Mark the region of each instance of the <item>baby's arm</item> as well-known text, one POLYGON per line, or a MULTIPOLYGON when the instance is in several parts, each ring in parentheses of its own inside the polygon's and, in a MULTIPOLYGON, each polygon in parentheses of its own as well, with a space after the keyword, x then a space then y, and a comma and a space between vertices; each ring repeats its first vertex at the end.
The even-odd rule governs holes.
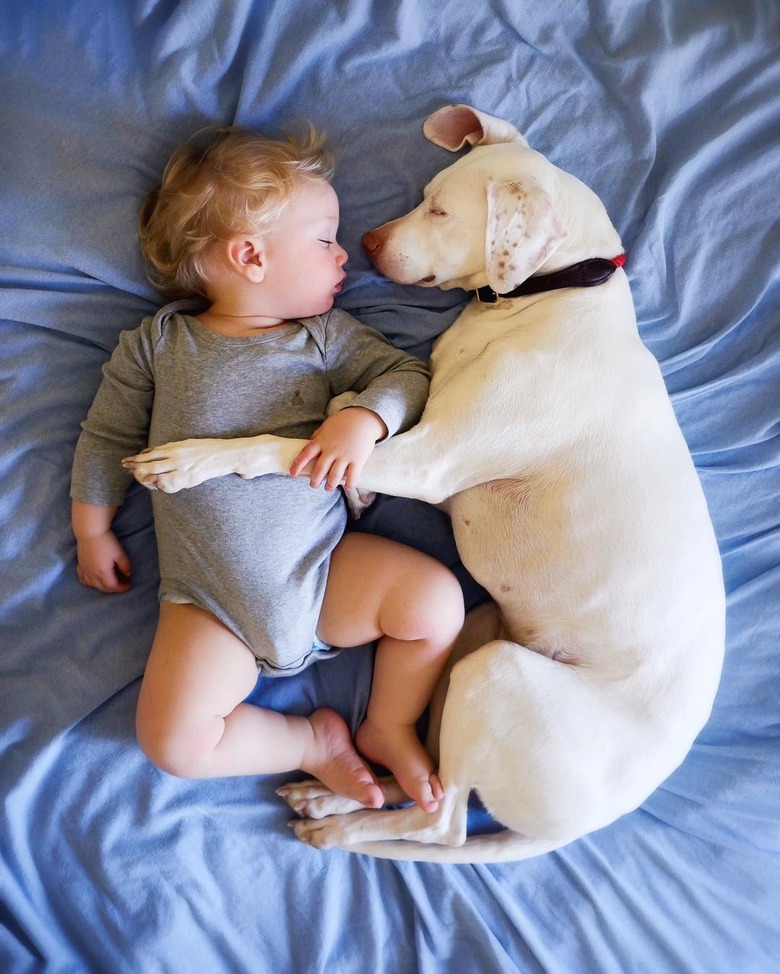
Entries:
POLYGON ((132 479, 121 467, 121 458, 131 448, 139 449, 148 439, 149 417, 154 394, 153 381, 149 361, 151 345, 149 319, 140 328, 122 333, 117 347, 103 370, 103 378, 78 440, 74 456, 71 487, 72 507, 71 523, 77 544, 77 576, 83 584, 108 593, 124 592, 130 589, 131 562, 111 527, 116 512, 132 479))
POLYGON ((408 429, 419 420, 428 397, 430 372, 424 363, 393 346, 386 338, 342 311, 334 310, 327 318, 325 332, 326 365, 332 393, 336 396, 349 390, 358 393, 352 401, 352 407, 361 406, 372 411, 382 419, 387 429, 386 437, 408 429))
POLYGON ((394 347, 383 336, 342 312, 334 312, 324 320, 323 343, 329 382, 340 402, 347 395, 352 397, 350 406, 333 414, 316 430, 307 446, 298 454, 289 471, 293 476, 300 475, 311 462, 310 483, 315 489, 324 481, 329 492, 341 484, 349 491, 356 488, 358 479, 377 442, 411 425, 420 417, 428 392, 429 372, 424 364, 394 347))
POLYGON ((111 528, 112 521, 117 509, 113 506, 90 504, 75 500, 72 503, 72 527, 77 543, 77 577, 81 583, 107 593, 119 593, 127 591, 131 586, 127 579, 132 570, 130 560, 111 528))

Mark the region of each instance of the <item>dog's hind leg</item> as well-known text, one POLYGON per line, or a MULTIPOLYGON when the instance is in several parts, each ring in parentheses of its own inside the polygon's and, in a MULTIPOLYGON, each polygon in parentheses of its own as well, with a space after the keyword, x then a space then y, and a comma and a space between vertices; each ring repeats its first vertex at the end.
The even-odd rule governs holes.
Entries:
MULTIPOLYGON (((293 810, 304 818, 317 819, 364 810, 365 806, 355 800, 336 794, 316 779, 306 779, 281 786, 275 791, 293 810)), ((385 806, 401 804, 411 801, 392 776, 379 779, 385 793, 385 806)))
POLYGON ((322 819, 300 819, 291 821, 290 825, 300 840, 317 848, 348 848, 357 843, 404 839, 441 845, 457 846, 466 841, 468 789, 462 791, 443 782, 445 794, 437 810, 431 813, 425 812, 416 805, 394 810, 379 810, 365 809, 347 814, 332 815, 322 819))
POLYGON ((501 619, 498 607, 494 602, 487 602, 476 607, 467 614, 462 631, 455 643, 442 676, 433 695, 429 709, 429 722, 426 740, 426 748, 438 763, 439 757, 439 739, 442 715, 449 685, 450 675, 455 665, 463 658, 499 636, 501 628, 501 619))

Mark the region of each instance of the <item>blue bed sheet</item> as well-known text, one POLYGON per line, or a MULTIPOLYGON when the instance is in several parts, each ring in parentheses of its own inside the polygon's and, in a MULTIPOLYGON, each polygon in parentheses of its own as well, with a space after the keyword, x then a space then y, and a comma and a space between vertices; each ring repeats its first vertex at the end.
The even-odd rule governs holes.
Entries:
MULTIPOLYGON (((0 971, 117 974, 264 972, 495 972, 765 974, 780 969, 780 435, 780 307, 778 174, 780 123, 780 8, 774 0, 587 0, 547 3, 392 0, 74 0, 0 1, 0 935, 0 971), (160 300, 145 280, 134 230, 137 209, 174 146, 204 125, 235 122, 275 134, 304 118, 326 129, 335 145, 350 279, 339 303, 421 357, 456 314, 463 295, 398 286, 379 278, 359 249, 360 233, 414 205, 426 181, 452 158, 422 138, 422 119, 450 102, 465 102, 515 123, 536 147, 598 191, 623 236, 642 338, 661 363, 676 411, 699 470, 720 544, 728 593, 728 641, 723 678, 712 716, 682 767, 636 812, 554 854, 514 865, 470 866, 394 863, 307 848, 290 834, 276 776, 201 782, 178 780, 153 769, 135 745, 133 720, 138 687, 156 621, 156 555, 148 496, 133 489, 116 525, 135 565, 132 592, 110 598, 78 585, 69 519, 69 470, 78 431, 120 330, 135 326, 160 300)), ((355 650, 289 679, 258 682, 252 701, 296 713, 333 705, 356 727, 366 704, 371 672, 371 652, 355 650)), ((423 547, 458 569, 471 605, 481 594, 459 565, 445 516, 419 503, 387 498, 372 511, 365 526, 423 547)), ((475 807, 472 829, 492 827, 475 807)))

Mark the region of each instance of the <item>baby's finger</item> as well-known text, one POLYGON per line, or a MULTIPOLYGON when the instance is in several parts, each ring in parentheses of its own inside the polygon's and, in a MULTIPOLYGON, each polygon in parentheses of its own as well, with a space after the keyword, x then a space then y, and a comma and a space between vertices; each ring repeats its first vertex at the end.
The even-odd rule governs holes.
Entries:
POLYGON ((131 587, 129 581, 113 568, 100 574, 100 591, 110 594, 128 591, 131 587))
POLYGON ((328 471, 326 482, 326 490, 331 492, 337 489, 344 480, 347 465, 345 461, 335 460, 328 471))
POLYGON ((77 568, 77 577, 79 582, 86 587, 102 590, 103 586, 99 573, 85 570, 80 564, 77 568))
POLYGON ((292 476, 296 476, 301 473, 308 463, 316 459, 321 454, 321 448, 315 441, 309 441, 294 460, 289 471, 292 476))
POLYGON ((320 453, 312 468, 310 476, 310 484, 312 488, 319 488, 327 476, 330 470, 332 462, 331 458, 320 453))
POLYGON ((344 486, 346 490, 352 490, 357 488, 358 484, 358 480, 362 471, 362 464, 359 464, 353 461, 347 467, 344 477, 344 486))
POLYGON ((128 555, 123 551, 117 558, 116 563, 116 567, 119 572, 123 576, 129 577, 132 573, 132 566, 128 555))

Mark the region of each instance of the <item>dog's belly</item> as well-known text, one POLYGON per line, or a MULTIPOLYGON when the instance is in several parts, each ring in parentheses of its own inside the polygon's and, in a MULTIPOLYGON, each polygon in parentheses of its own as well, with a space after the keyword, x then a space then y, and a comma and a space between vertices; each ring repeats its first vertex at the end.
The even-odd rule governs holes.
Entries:
POLYGON ((649 492, 639 478, 633 481, 633 503, 628 501, 629 487, 623 482, 605 495, 565 481, 540 478, 496 480, 465 491, 451 498, 450 511, 458 550, 466 568, 500 606, 506 636, 519 644, 566 663, 603 663, 615 677, 628 676, 641 666, 646 654, 677 656, 686 646, 705 656, 720 640, 718 612, 704 618, 690 609, 697 604, 717 607, 723 592, 711 525, 696 481, 688 491, 684 469, 669 492, 678 494, 678 504, 664 503, 662 511, 652 505, 662 491, 657 482, 649 492), (612 500, 622 494, 622 504, 612 500))
POLYGON ((567 601, 558 578, 560 563, 571 543, 561 515, 561 499, 539 492, 529 480, 501 480, 491 482, 459 493, 449 501, 449 508, 458 550, 465 566, 473 577, 488 591, 501 608, 508 636, 523 646, 553 653, 549 643, 555 629, 563 650, 561 600, 567 601))

